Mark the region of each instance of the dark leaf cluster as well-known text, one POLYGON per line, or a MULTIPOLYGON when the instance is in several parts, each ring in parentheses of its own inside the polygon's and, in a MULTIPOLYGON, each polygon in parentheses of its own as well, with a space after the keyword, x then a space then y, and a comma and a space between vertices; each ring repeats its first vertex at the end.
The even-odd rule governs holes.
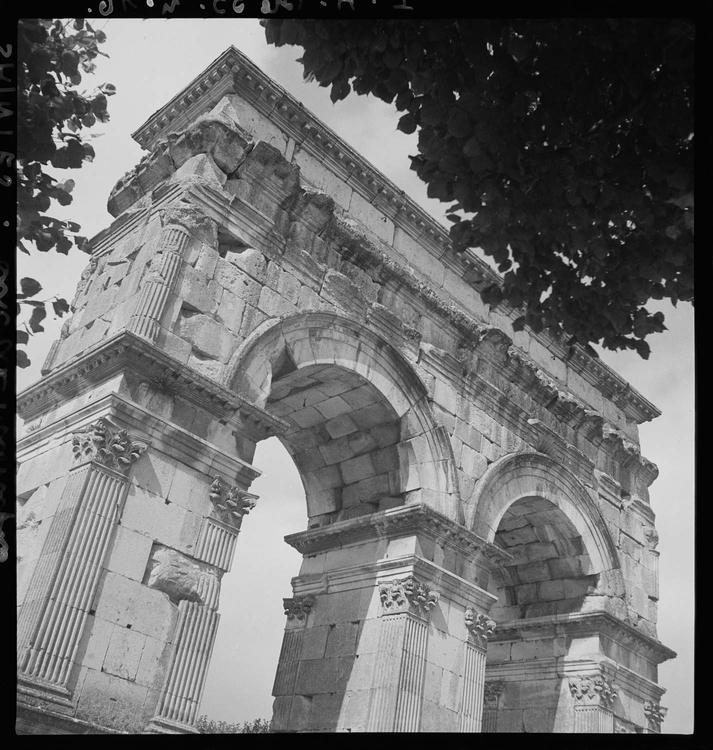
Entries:
MULTIPOLYGON (((91 94, 81 93, 75 88, 82 82, 82 73, 89 74, 95 72, 97 55, 105 55, 98 47, 107 39, 103 31, 94 29, 86 20, 21 19, 18 24, 18 147, 17 170, 17 243, 19 251, 29 254, 31 245, 41 252, 53 250, 66 255, 74 244, 81 250, 87 239, 77 234, 81 229, 77 223, 58 219, 48 214, 53 201, 64 207, 72 202, 73 180, 58 181, 47 173, 46 168, 77 169, 94 158, 94 148, 83 139, 83 129, 90 128, 97 122, 108 122, 107 97, 116 92, 112 84, 104 84, 91 94)), ((46 317, 45 302, 30 299, 42 289, 34 279, 23 279, 27 284, 20 296, 21 303, 33 307, 29 325, 30 332, 42 331, 41 321, 46 317)), ((55 315, 61 316, 69 309, 65 299, 52 302, 55 315)), ((30 363, 25 352, 18 352, 18 366, 25 367, 30 363)), ((18 332, 18 344, 26 343, 27 330, 18 332)))
POLYGON ((454 249, 481 248, 502 274, 502 281, 483 289, 483 299, 492 306, 505 302, 523 311, 515 327, 563 334, 584 344, 599 343, 610 349, 635 348, 643 358, 650 354, 646 337, 665 328, 662 314, 651 314, 644 305, 652 299, 693 301, 693 169, 694 147, 693 23, 683 19, 630 18, 631 19, 499 19, 419 21, 364 21, 273 19, 262 21, 269 44, 302 46, 304 76, 328 87, 335 103, 351 93, 371 94, 395 106, 401 114, 397 127, 405 133, 418 132, 418 150, 410 166, 426 184, 429 196, 451 204, 447 213, 454 249))

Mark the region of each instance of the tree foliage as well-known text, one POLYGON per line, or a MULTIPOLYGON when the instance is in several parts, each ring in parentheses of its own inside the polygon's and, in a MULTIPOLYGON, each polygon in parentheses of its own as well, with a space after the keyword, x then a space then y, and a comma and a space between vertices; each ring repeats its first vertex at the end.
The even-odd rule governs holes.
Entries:
POLYGON ((427 185, 428 196, 449 203, 450 234, 456 251, 478 247, 491 258, 504 278, 483 290, 483 300, 494 306, 503 300, 524 311, 515 328, 550 329, 585 344, 597 342, 610 349, 635 348, 643 358, 649 356, 648 335, 665 329, 662 312, 652 314, 644 307, 650 299, 693 300, 693 23, 683 19, 503 19, 420 21, 365 21, 273 19, 263 21, 269 44, 302 46, 304 76, 330 88, 332 102, 354 93, 375 95, 403 112, 397 127, 407 134, 418 130, 418 151, 410 166, 427 185))
POLYGON ((196 722, 196 727, 200 733, 207 734, 248 733, 269 733, 271 730, 271 721, 264 719, 255 719, 252 721, 246 721, 241 724, 222 721, 217 721, 210 719, 205 715, 201 715, 196 722))
MULTIPOLYGON (((42 252, 53 250, 66 255, 74 244, 81 250, 87 239, 77 234, 81 226, 75 222, 59 220, 48 214, 53 201, 64 207, 72 202, 73 180, 58 181, 47 173, 46 168, 77 169, 94 157, 94 148, 83 139, 83 131, 98 122, 108 122, 107 97, 116 92, 112 84, 103 84, 90 93, 79 92, 76 87, 81 83, 82 73, 91 74, 96 68, 95 57, 105 54, 98 47, 107 37, 84 20, 20 19, 18 26, 18 84, 17 245, 21 252, 29 254, 31 246, 42 252)), ((26 344, 31 333, 43 331, 42 322, 47 316, 46 301, 34 299, 43 289, 34 278, 22 278, 18 297, 18 316, 22 305, 33 307, 29 321, 17 334, 18 346, 26 344)), ((70 309, 65 299, 53 299, 52 303, 54 314, 60 317, 70 309)), ((18 350, 17 366, 26 367, 30 362, 25 351, 18 350)))

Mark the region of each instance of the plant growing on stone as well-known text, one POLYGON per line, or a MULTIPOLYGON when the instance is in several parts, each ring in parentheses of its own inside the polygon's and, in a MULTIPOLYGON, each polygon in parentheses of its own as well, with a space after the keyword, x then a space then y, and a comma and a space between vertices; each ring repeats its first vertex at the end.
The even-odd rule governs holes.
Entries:
POLYGON ((428 196, 448 203, 454 249, 481 248, 503 275, 502 282, 482 289, 483 300, 493 306, 503 301, 523 311, 514 328, 548 329, 585 344, 599 342, 608 349, 634 348, 645 359, 649 354, 648 335, 665 329, 663 314, 644 307, 650 299, 693 301, 693 58, 694 24, 684 19, 501 19, 418 21, 263 20, 269 44, 302 46, 304 76, 330 88, 334 103, 353 92, 377 96, 403 113, 396 127, 406 133, 418 132, 418 153, 410 165, 428 186, 428 196))
MULTIPOLYGON (((18 24, 18 138, 17 177, 17 248, 28 255, 33 248, 40 252, 56 251, 66 255, 74 243, 80 250, 87 239, 78 234, 81 226, 75 222, 60 220, 48 214, 53 200, 65 207, 72 202, 73 180, 58 181, 46 171, 47 167, 62 169, 78 169, 94 157, 94 148, 83 139, 83 130, 91 128, 98 122, 108 122, 107 97, 115 93, 114 85, 107 83, 90 92, 78 92, 77 87, 82 81, 82 73, 91 74, 95 71, 97 55, 105 55, 98 47, 107 37, 84 20, 21 19, 18 24)), ((30 335, 44 330, 42 323, 47 315, 47 303, 51 301, 54 314, 60 317, 70 309, 65 299, 41 300, 36 298, 43 288, 35 278, 21 278, 18 296, 18 316, 24 304, 32 308, 28 323, 16 332, 18 346, 26 344, 30 335)), ((27 367, 30 363, 25 351, 17 349, 18 367, 27 367)))
POLYGON ((205 715, 201 715, 197 720, 195 725, 199 732, 205 734, 249 733, 269 733, 271 730, 271 721, 266 719, 255 719, 252 721, 246 721, 241 724, 222 721, 217 721, 210 719, 205 715))

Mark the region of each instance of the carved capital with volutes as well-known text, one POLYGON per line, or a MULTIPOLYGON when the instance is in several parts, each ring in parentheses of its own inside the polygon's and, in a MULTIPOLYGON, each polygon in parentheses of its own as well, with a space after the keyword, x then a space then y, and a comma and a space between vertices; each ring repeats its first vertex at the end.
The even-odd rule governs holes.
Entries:
POLYGON ((412 612, 426 617, 439 601, 439 593, 431 590, 414 576, 408 576, 407 578, 383 583, 379 586, 379 591, 383 614, 395 614, 407 612, 412 612))
POLYGON ((569 686, 570 692, 575 699, 576 704, 583 705, 598 705, 604 708, 611 709, 617 696, 617 689, 613 682, 610 681, 601 675, 590 675, 586 676, 574 677, 569 680, 569 686))
POLYGON ((120 429, 114 425, 105 417, 101 417, 97 421, 78 431, 73 433, 72 448, 76 464, 88 461, 93 461, 126 475, 130 468, 148 448, 148 443, 133 439, 125 429, 120 429))
POLYGON ((185 232, 187 236, 192 235, 210 244, 214 241, 217 228, 215 223, 200 207, 193 205, 175 204, 175 203, 160 211, 160 218, 164 230, 174 228, 185 232))
POLYGON ((257 496, 249 493, 236 486, 228 485, 221 477, 215 477, 210 485, 209 498, 222 521, 231 526, 239 527, 243 517, 249 513, 256 505, 257 496))
POLYGON ((660 731, 661 724, 662 724, 668 709, 661 706, 658 702, 650 701, 646 701, 643 707, 644 713, 649 723, 650 728, 656 731, 660 731))
POLYGON ((283 599, 284 613, 289 620, 295 620, 304 621, 311 610, 314 606, 316 599, 314 595, 305 595, 303 596, 298 596, 283 599))
POLYGON ((473 608, 469 607, 465 610, 464 617, 466 628, 473 638, 476 645, 483 650, 487 650, 487 643, 489 638, 495 630, 496 623, 485 615, 476 611, 473 608))
POLYGON ((484 707, 493 708, 497 707, 499 698, 503 691, 505 684, 503 680, 493 680, 484 682, 484 707))

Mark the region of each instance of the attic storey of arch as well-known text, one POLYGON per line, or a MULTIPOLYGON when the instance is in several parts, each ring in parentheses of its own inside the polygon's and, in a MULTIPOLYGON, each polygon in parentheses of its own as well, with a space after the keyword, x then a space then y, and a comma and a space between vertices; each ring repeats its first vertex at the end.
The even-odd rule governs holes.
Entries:
POLYGON ((479 246, 493 260, 504 279, 484 289, 484 300, 492 305, 504 300, 523 310, 516 328, 549 329, 584 344, 599 343, 610 350, 633 348, 643 357, 649 357, 649 335, 665 330, 663 313, 647 310, 649 300, 693 301, 693 93, 694 22, 683 19, 497 19, 418 21, 385 20, 373 21, 274 19, 263 21, 269 44, 302 46, 304 75, 330 88, 333 102, 354 93, 375 95, 402 111, 397 127, 408 134, 418 130, 418 154, 412 157, 412 168, 427 185, 429 197, 450 203, 451 238, 457 251, 479 246))

